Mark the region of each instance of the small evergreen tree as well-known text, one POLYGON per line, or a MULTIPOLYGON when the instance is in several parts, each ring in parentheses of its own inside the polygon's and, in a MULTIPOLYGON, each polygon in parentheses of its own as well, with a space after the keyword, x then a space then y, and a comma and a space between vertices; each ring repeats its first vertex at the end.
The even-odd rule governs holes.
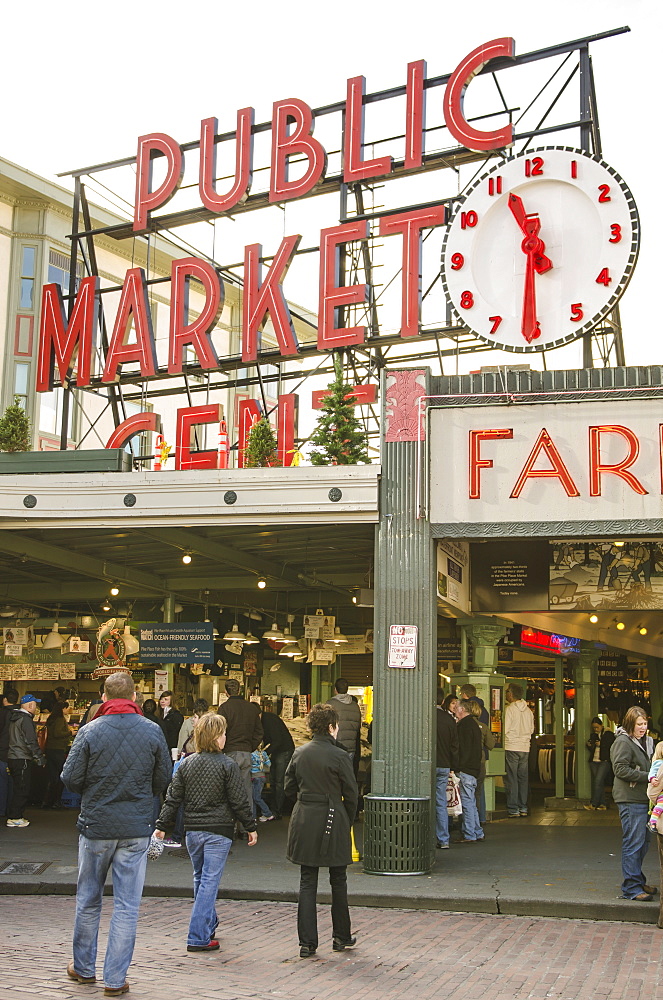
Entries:
POLYGON ((278 466, 282 463, 278 460, 278 447, 276 438, 267 417, 263 417, 254 423, 250 430, 244 455, 244 468, 271 467, 278 466))
POLYGON ((30 422, 24 410, 19 401, 19 397, 15 395, 13 404, 8 406, 0 421, 0 452, 24 452, 30 450, 31 444, 30 422))
POLYGON ((367 441, 365 432, 355 412, 351 386, 344 381, 342 365, 340 359, 335 355, 334 359, 335 379, 328 387, 331 394, 324 399, 321 407, 322 411, 310 440, 313 447, 310 454, 312 465, 336 465, 369 464, 367 441))

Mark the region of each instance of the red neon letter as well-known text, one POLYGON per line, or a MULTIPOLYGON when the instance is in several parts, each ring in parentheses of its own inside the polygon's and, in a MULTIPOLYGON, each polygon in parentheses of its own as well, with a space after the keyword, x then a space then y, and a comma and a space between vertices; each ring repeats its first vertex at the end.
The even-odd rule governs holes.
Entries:
POLYGON ((567 468, 547 430, 543 428, 523 468, 510 496, 514 498, 519 497, 528 478, 558 478, 569 497, 576 497, 580 494, 567 468), (533 466, 542 450, 544 451, 551 464, 552 468, 548 469, 534 469, 533 466))
POLYGON ((76 349, 76 384, 79 388, 90 384, 91 358, 96 336, 99 290, 99 278, 93 276, 82 279, 71 312, 70 318, 67 323, 61 288, 58 284, 43 285, 36 385, 36 392, 50 391, 54 386, 53 361, 57 362, 60 380, 63 384, 70 379, 73 368, 73 356, 76 349))
POLYGON ((257 400, 248 398, 238 400, 238 417, 237 421, 238 429, 238 467, 243 469, 244 465, 245 453, 251 428, 263 415, 260 405, 257 400))
POLYGON ((513 127, 510 123, 497 131, 481 131, 474 128, 465 120, 463 109, 463 103, 465 90, 473 78, 487 63, 496 58, 514 58, 515 44, 513 38, 506 37, 495 39, 476 48, 461 62, 448 81, 444 97, 444 118, 450 133, 466 148, 479 151, 486 151, 513 145, 513 127))
POLYGON ((256 361, 261 330, 270 314, 280 352, 284 357, 298 354, 299 347, 287 302, 282 288, 282 284, 302 235, 293 235, 283 239, 262 283, 260 258, 263 247, 259 244, 245 246, 243 313, 242 332, 242 361, 256 361))
POLYGON ((105 446, 106 449, 123 448, 132 437, 144 432, 154 432, 161 433, 161 418, 158 413, 145 411, 130 417, 121 422, 115 429, 105 446))
POLYGON ((147 294, 145 271, 141 268, 132 268, 126 273, 102 379, 104 383, 117 381, 119 368, 124 364, 136 361, 140 364, 140 372, 143 377, 151 377, 156 374, 157 362, 151 316, 147 294), (132 317, 136 339, 136 343, 128 344, 124 341, 130 329, 132 317))
POLYGON ((480 441, 489 440, 511 439, 513 435, 513 429, 487 429, 483 430, 470 430, 469 435, 469 499, 480 499, 480 468, 493 468, 493 461, 489 459, 481 459, 480 454, 480 441))
POLYGON ((184 165, 181 147, 169 136, 161 132, 139 137, 136 165, 136 190, 133 228, 135 232, 144 231, 147 226, 149 212, 158 207, 165 205, 180 187, 184 165), (155 191, 151 191, 153 167, 153 158, 162 153, 166 157, 167 165, 166 176, 163 182, 155 191))
POLYGON ((368 289, 366 284, 358 284, 351 286, 339 286, 340 272, 340 245, 353 240, 365 239, 368 234, 368 221, 357 221, 321 231, 320 250, 320 275, 318 337, 318 348, 324 350, 347 345, 362 343, 364 339, 365 327, 337 327, 335 322, 336 310, 346 305, 357 304, 367 301, 368 289))
POLYGON ((421 209, 381 218, 379 224, 379 234, 385 236, 395 233, 403 233, 402 284, 402 316, 400 334, 403 338, 418 335, 419 329, 421 298, 421 229, 445 224, 446 218, 446 208, 443 204, 421 209))
POLYGON ((426 63, 424 59, 408 64, 406 96, 407 103, 406 112, 405 146, 404 169, 418 168, 423 164, 423 142, 425 123, 425 97, 424 84, 426 73, 426 63))
POLYGON ((393 165, 392 156, 386 156, 364 161, 362 159, 364 124, 363 98, 365 90, 365 77, 359 76, 348 80, 347 92, 343 158, 345 182, 359 181, 367 178, 389 174, 393 165))
POLYGON ((282 466, 287 467, 291 465, 294 456, 298 405, 298 398, 297 393, 278 395, 278 415, 277 432, 278 447, 277 454, 282 466))
POLYGON ((171 277, 170 339, 169 346, 169 369, 170 374, 181 373, 183 349, 185 345, 192 344, 202 369, 212 369, 218 367, 219 361, 210 338, 210 334, 222 310, 224 299, 224 286, 219 273, 212 265, 198 258, 191 257, 172 261, 171 277), (189 289, 191 276, 197 279, 203 284, 205 295, 205 303, 199 317, 187 326, 189 289))
POLYGON ((252 129, 254 114, 254 108, 245 108, 238 111, 237 115, 235 176, 231 189, 224 195, 218 195, 215 189, 216 169, 216 146, 215 139, 219 122, 213 117, 201 121, 199 191, 202 204, 212 212, 216 214, 227 212, 245 201, 248 195, 252 179, 253 140, 252 129))
POLYGON ((590 496, 601 496, 601 474, 612 474, 621 478, 637 493, 641 495, 647 495, 647 491, 634 475, 626 470, 637 460, 639 453, 639 440, 633 431, 622 425, 590 426, 590 496), (626 458, 615 464, 602 464, 600 452, 601 444, 600 440, 603 433, 612 433, 620 435, 627 441, 629 448, 626 458))
POLYGON ((218 465, 218 450, 198 451, 191 455, 192 435, 194 426, 204 424, 219 423, 223 414, 223 407, 219 404, 210 404, 194 407, 177 409, 176 438, 176 452, 175 469, 216 469, 218 465))
POLYGON ((326 151, 320 142, 313 138, 314 119, 311 109, 303 100, 293 99, 275 102, 273 106, 272 134, 271 177, 269 202, 273 203, 300 197, 310 192, 324 178, 327 164, 326 151), (296 154, 302 154, 308 159, 308 165, 303 176, 297 180, 288 180, 289 157, 296 154), (294 130, 289 134, 289 124, 294 121, 294 130))

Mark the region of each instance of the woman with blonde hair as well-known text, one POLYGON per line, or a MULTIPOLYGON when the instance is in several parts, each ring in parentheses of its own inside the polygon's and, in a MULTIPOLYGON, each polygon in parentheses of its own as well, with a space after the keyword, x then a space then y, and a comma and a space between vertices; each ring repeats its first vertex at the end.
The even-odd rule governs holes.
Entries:
POLYGON ((235 821, 241 822, 247 830, 249 847, 257 843, 256 825, 238 765, 223 753, 226 737, 226 721, 223 716, 207 714, 199 719, 194 729, 195 752, 182 760, 169 786, 166 799, 156 824, 155 836, 163 840, 166 830, 174 824, 180 803, 184 805, 184 826, 186 833, 186 846, 192 862, 194 878, 194 903, 190 920, 187 945, 188 952, 208 952, 220 948, 215 933, 218 920, 215 907, 218 889, 232 843, 235 821))

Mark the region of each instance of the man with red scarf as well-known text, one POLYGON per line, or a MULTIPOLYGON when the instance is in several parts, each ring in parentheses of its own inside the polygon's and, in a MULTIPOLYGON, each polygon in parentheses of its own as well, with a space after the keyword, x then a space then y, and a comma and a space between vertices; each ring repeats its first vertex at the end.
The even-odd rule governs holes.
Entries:
POLYGON ((130 673, 117 672, 105 680, 102 705, 94 719, 79 731, 69 752, 61 777, 68 790, 81 794, 81 809, 77 824, 79 831, 79 865, 73 945, 73 960, 67 968, 67 976, 81 984, 95 983, 97 939, 104 886, 108 871, 112 870, 113 908, 104 965, 104 996, 117 996, 129 991, 126 974, 133 955, 139 906, 144 882, 148 847, 153 829, 153 796, 164 791, 171 777, 172 764, 169 751, 161 729, 145 718, 135 702, 135 687, 130 673))

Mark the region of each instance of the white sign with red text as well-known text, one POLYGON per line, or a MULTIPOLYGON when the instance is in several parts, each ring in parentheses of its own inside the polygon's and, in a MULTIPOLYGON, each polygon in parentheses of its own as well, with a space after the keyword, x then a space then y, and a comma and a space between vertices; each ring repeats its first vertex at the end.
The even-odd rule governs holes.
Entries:
POLYGON ((403 668, 416 668, 418 630, 417 626, 407 625, 391 625, 389 631, 388 662, 388 667, 403 668))
POLYGON ((431 463, 430 516, 432 523, 508 523, 658 519, 663 514, 663 400, 632 398, 581 402, 438 408, 431 413, 431 463))

